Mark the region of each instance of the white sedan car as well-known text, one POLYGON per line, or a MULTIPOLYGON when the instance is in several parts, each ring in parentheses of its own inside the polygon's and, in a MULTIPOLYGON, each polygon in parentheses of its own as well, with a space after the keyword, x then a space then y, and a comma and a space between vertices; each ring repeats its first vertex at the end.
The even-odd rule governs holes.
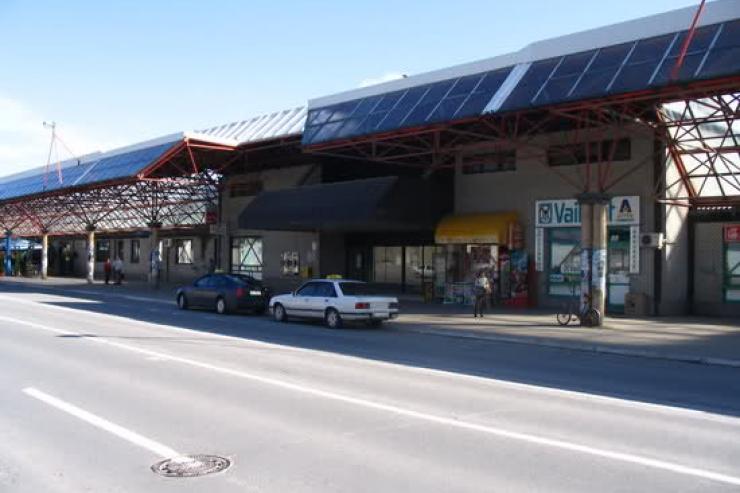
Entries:
POLYGON ((308 281, 292 293, 272 297, 269 303, 269 307, 276 321, 284 321, 290 317, 312 319, 323 319, 329 328, 339 328, 344 321, 365 321, 371 325, 378 326, 385 320, 395 318, 398 314, 398 298, 373 295, 367 284, 359 281, 324 279, 308 281))

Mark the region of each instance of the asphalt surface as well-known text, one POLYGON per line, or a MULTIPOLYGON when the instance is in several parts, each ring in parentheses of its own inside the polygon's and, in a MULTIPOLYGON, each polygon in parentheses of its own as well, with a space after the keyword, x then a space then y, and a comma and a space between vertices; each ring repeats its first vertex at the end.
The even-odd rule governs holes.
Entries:
POLYGON ((178 310, 172 305, 103 294, 71 294, 52 290, 36 291, 0 285, 0 479, 0 492, 314 491, 318 492, 461 491, 740 491, 740 369, 579 352, 535 346, 460 339, 396 331, 393 323, 378 331, 355 327, 335 332, 311 323, 278 324, 266 318, 178 310), (195 478, 164 478, 149 469, 161 459, 184 454, 217 454, 234 461, 227 471, 195 478))

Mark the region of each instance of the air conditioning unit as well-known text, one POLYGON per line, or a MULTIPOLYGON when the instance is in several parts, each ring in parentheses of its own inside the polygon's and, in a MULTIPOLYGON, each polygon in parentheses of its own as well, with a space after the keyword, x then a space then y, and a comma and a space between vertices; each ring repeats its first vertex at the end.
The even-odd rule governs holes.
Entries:
POLYGON ((664 238, 663 233, 640 233, 640 247, 661 249, 664 244, 664 238))
POLYGON ((168 248, 172 247, 173 243, 172 239, 170 238, 165 238, 167 239, 163 239, 162 242, 163 246, 168 248))

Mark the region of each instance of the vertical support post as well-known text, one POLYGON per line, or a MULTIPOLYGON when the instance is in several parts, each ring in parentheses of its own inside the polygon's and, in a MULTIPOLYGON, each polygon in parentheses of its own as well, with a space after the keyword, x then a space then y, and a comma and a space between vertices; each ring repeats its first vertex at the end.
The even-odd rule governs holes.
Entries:
POLYGON ((160 280, 161 260, 159 249, 159 231, 161 227, 161 223, 153 222, 148 224, 150 231, 149 276, 149 283, 152 288, 158 288, 160 280))
POLYGON ((86 226, 87 234, 87 268, 86 277, 88 285, 94 282, 95 254, 95 225, 90 224, 86 226))
POLYGON ((41 279, 46 280, 48 276, 48 231, 42 231, 41 244, 42 249, 41 252, 41 279))
POLYGON ((593 242, 592 229, 593 205, 589 202, 580 202, 581 228, 581 256, 580 260, 581 266, 580 303, 581 313, 585 312, 591 305, 590 301, 591 293, 592 260, 593 242))
POLYGON ((600 326, 603 321, 606 305, 607 243, 607 226, 610 201, 608 195, 597 193, 585 193, 577 196, 580 205, 581 225, 581 313, 585 314, 588 310, 595 309, 599 315, 598 319, 585 321, 582 318, 582 323, 588 322, 592 325, 600 326))
POLYGON ((4 267, 4 271, 6 276, 13 276, 12 267, 12 231, 8 230, 5 233, 5 248, 4 267))
POLYGON ((609 201, 603 200, 593 204, 592 242, 593 246, 591 276, 592 274, 592 307, 596 309, 601 315, 598 321, 598 325, 602 324, 604 313, 605 315, 607 293, 606 292, 607 258, 607 241, 608 235, 607 226, 609 201))

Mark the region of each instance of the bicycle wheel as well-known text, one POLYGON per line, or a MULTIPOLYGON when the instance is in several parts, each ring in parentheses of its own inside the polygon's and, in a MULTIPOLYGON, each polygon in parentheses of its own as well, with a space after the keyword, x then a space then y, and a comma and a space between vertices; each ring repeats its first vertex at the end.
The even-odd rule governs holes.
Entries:
POLYGON ((595 327, 600 325, 601 317, 601 313, 595 308, 591 307, 586 309, 581 318, 581 325, 589 327, 595 327))
POLYGON ((556 316, 557 321, 559 325, 564 326, 569 324, 572 318, 572 313, 568 310, 563 310, 562 312, 558 312, 556 316))

